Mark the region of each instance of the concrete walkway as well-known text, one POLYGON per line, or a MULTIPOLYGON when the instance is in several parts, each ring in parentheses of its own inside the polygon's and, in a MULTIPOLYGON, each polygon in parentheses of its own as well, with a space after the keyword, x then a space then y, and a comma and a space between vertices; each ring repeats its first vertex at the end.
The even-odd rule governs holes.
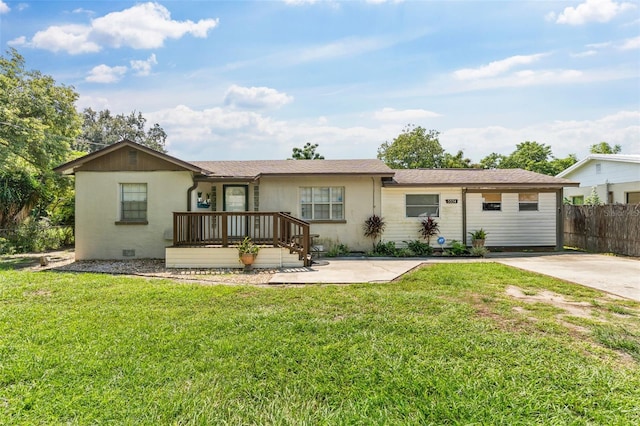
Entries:
POLYGON ((331 283, 341 284, 350 283, 383 282, 391 281, 425 262, 426 259, 419 260, 362 258, 354 259, 336 259, 332 258, 327 261, 323 261, 308 268, 298 268, 276 273, 269 283, 274 284, 298 284, 331 283))
POLYGON ((389 282, 423 264, 450 262, 497 262, 525 270, 543 274, 607 292, 619 296, 640 301, 640 260, 613 256, 570 252, 553 252, 551 253, 493 253, 486 259, 450 258, 396 259, 363 258, 353 259, 329 259, 309 268, 297 268, 276 273, 268 283, 273 284, 356 283, 375 282, 389 282))

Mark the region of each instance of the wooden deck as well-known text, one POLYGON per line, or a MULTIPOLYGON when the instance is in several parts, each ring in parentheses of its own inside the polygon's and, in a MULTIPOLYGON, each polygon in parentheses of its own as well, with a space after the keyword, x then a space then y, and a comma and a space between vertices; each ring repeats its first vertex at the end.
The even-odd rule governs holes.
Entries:
POLYGON ((216 247, 226 248, 239 243, 246 237, 251 238, 256 244, 287 249, 292 253, 296 252, 306 267, 310 265, 311 244, 310 229, 309 223, 282 212, 173 212, 173 247, 216 247))

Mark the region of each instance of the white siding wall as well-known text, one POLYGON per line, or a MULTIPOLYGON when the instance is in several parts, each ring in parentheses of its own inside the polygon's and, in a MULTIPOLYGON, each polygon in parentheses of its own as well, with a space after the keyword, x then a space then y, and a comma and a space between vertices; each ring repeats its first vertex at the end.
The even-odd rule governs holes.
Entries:
POLYGON ((636 163, 628 163, 616 161, 596 160, 592 160, 585 164, 581 167, 568 175, 564 177, 581 183, 580 186, 590 187, 603 184, 607 181, 611 183, 640 182, 640 164, 636 163), (600 164, 600 174, 596 170, 597 164, 600 164))
MULTIPOLYGON (((482 193, 468 193, 467 198, 467 231, 470 232, 482 228, 488 233, 485 245, 490 246, 556 246, 556 193, 539 193, 539 211, 519 211, 519 202, 518 193, 502 193, 502 211, 482 211, 482 193)), ((466 235, 467 244, 471 244, 470 237, 466 235)))
POLYGON ((159 171, 155 172, 76 172, 76 235, 75 256, 77 260, 90 259, 124 259, 122 250, 135 250, 135 258, 165 258, 165 247, 172 244, 173 211, 185 211, 187 203, 187 190, 192 184, 191 172, 182 172, 159 171), (147 183, 147 212, 148 224, 124 225, 115 225, 120 219, 120 183, 147 183))
MULTIPOLYGON (((455 239, 459 241, 463 240, 462 229, 462 188, 431 188, 427 187, 413 188, 395 188, 383 187, 382 192, 382 215, 387 224, 386 228, 382 237, 382 241, 395 241, 398 247, 404 246, 403 241, 421 239, 419 232, 419 225, 424 218, 406 217, 405 194, 438 194, 440 198, 440 208, 439 217, 434 217, 439 226, 439 236, 445 237, 448 242, 455 239), (457 204, 447 204, 445 199, 458 199, 457 204)), ((431 238, 430 245, 437 247, 437 236, 431 238)))

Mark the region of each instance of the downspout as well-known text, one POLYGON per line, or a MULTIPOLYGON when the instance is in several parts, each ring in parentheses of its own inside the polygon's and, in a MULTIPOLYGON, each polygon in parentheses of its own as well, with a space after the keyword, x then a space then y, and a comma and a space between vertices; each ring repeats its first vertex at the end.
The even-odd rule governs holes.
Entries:
POLYGON ((192 192, 197 188, 199 183, 194 178, 193 180, 193 184, 192 186, 188 188, 187 197, 187 211, 191 211, 192 209, 192 201, 191 203, 192 197, 192 192))
POLYGON ((373 177, 371 177, 372 181, 372 214, 375 214, 375 178, 373 177))
POLYGON ((464 241, 466 246, 467 227, 467 205, 466 201, 467 195, 467 188, 463 186, 462 191, 462 241, 464 241))

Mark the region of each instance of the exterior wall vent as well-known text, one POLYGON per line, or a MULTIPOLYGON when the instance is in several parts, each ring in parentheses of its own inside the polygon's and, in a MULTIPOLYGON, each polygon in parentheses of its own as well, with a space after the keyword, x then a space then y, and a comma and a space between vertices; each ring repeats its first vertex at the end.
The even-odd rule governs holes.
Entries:
POLYGON ((133 249, 123 249, 122 252, 122 256, 125 257, 135 257, 135 250, 133 249))

